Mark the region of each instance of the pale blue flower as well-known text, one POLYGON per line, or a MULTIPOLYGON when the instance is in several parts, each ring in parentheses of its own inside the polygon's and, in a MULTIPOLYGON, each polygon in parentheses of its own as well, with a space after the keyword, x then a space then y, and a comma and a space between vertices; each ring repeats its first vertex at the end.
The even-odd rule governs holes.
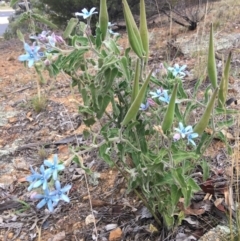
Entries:
POLYGON ((32 67, 34 63, 35 62, 39 60, 40 60, 41 55, 40 57, 38 53, 38 52, 40 48, 39 46, 34 46, 36 45, 30 46, 26 43, 24 43, 24 48, 26 52, 26 54, 24 55, 19 56, 18 60, 21 61, 28 61, 28 67, 32 67))
POLYGON ((163 96, 160 96, 159 99, 160 101, 165 102, 166 102, 168 105, 170 101, 170 97, 167 92, 168 91, 164 91, 163 94, 163 96))
POLYGON ((57 180, 58 171, 62 171, 65 167, 64 165, 60 164, 58 166, 58 158, 56 154, 55 154, 53 159, 53 163, 47 160, 44 160, 44 165, 50 168, 46 170, 49 171, 52 175, 53 173, 53 179, 56 180, 57 180))
POLYGON ((181 68, 179 65, 180 64, 175 64, 174 67, 169 67, 168 70, 172 72, 172 73, 175 78, 178 74, 180 78, 185 76, 186 75, 183 71, 186 69, 187 65, 183 65, 181 68))
POLYGON ((28 187, 28 191, 32 190, 33 188, 34 182, 38 180, 43 176, 37 172, 30 166, 30 169, 32 173, 32 175, 26 177, 26 179, 29 183, 30 181, 30 186, 28 187))
POLYGON ((188 125, 190 126, 184 127, 182 122, 179 122, 179 128, 173 128, 182 136, 180 137, 185 138, 185 136, 189 135, 189 134, 193 133, 193 129, 192 126, 188 125))
POLYGON ((159 90, 158 88, 155 92, 151 92, 149 93, 151 96, 151 98, 158 98, 164 95, 164 93, 167 94, 168 90, 165 90, 161 88, 159 90))
POLYGON ((58 197, 59 200, 62 200, 66 202, 70 202, 70 201, 69 197, 64 193, 66 193, 71 189, 71 185, 67 185, 62 188, 61 189, 61 185, 59 181, 58 180, 55 182, 55 186, 56 190, 51 193, 52 194, 57 197, 58 197))
POLYGON ((144 111, 146 111, 149 107, 150 106, 147 100, 146 104, 141 103, 139 110, 144 111))
POLYGON ((47 204, 48 208, 50 212, 53 212, 54 209, 53 208, 54 204, 58 203, 59 199, 56 195, 49 193, 49 191, 47 188, 44 192, 44 194, 38 194, 34 195, 33 199, 43 199, 37 204, 37 208, 40 209, 47 204))
POLYGON ((49 170, 45 170, 43 165, 41 165, 40 169, 40 173, 41 173, 37 181, 33 183, 35 184, 32 185, 33 188, 36 188, 42 185, 43 190, 46 190, 48 186, 48 180, 51 176, 51 172, 49 170))
POLYGON ((188 135, 187 134, 188 144, 193 144, 191 145, 196 146, 196 143, 191 139, 198 137, 198 134, 196 133, 192 133, 188 135))
POLYGON ((94 6, 89 12, 86 8, 82 9, 82 13, 77 12, 76 11, 75 16, 80 16, 84 18, 85 19, 89 18, 90 17, 94 14, 96 14, 99 12, 94 12, 96 8, 94 6))

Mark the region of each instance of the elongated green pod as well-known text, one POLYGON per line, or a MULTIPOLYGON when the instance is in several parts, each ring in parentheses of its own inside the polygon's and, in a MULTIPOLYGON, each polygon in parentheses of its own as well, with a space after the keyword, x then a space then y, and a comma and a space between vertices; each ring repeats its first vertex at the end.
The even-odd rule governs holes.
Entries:
POLYGON ((99 20, 99 24, 102 35, 102 41, 104 41, 106 37, 108 29, 108 25, 109 19, 108 13, 106 0, 100 0, 100 7, 99 20))
POLYGON ((145 95, 146 90, 150 81, 153 70, 151 70, 147 78, 142 86, 139 91, 137 96, 136 97, 134 101, 131 105, 124 119, 121 124, 123 126, 127 125, 131 120, 135 118, 139 110, 141 104, 145 95))
POLYGON ((129 43, 132 49, 136 54, 139 58, 143 58, 143 50, 140 45, 141 38, 139 33, 139 38, 138 39, 133 30, 133 25, 129 14, 127 14, 127 13, 124 1, 123 2, 123 6, 124 17, 126 22, 126 26, 127 30, 129 43))
POLYGON ((174 119, 175 108, 175 104, 177 95, 178 83, 176 83, 173 90, 168 106, 167 110, 164 117, 162 124, 162 129, 165 134, 171 127, 174 119))
POLYGON ((131 26, 132 29, 136 37, 136 39, 141 51, 141 55, 145 54, 144 53, 143 45, 142 42, 139 30, 133 17, 132 13, 128 4, 126 0, 124 0, 122 1, 123 5, 124 12, 126 23, 126 24, 128 30, 128 25, 131 26))
POLYGON ((71 18, 69 21, 67 26, 63 34, 63 38, 65 38, 65 39, 69 37, 71 34, 73 30, 76 26, 78 22, 78 19, 76 18, 71 18))
POLYGON ((214 89, 217 87, 217 72, 216 65, 215 54, 214 47, 213 30, 213 26, 211 23, 210 38, 209 43, 208 60, 208 64, 207 68, 208 72, 208 76, 212 85, 214 89))
POLYGON ((145 62, 147 62, 149 54, 149 34, 147 25, 146 12, 145 6, 145 2, 144 0, 140 0, 140 24, 139 29, 140 35, 142 42, 143 48, 145 52, 145 56, 146 56, 145 62))
POLYGON ((47 21, 46 17, 42 16, 41 15, 32 13, 31 16, 32 17, 38 21, 45 24, 50 27, 54 29, 55 29, 59 28, 54 24, 48 20, 47 21))
POLYGON ((227 98, 228 88, 229 75, 230 69, 231 55, 232 53, 230 52, 228 56, 227 62, 226 62, 223 73, 222 74, 222 79, 220 85, 218 97, 218 106, 222 108, 226 107, 225 106, 226 98, 227 98))
POLYGON ((205 110, 201 118, 194 128, 194 132, 199 134, 200 135, 202 134, 205 129, 208 125, 209 120, 211 116, 212 111, 214 107, 216 96, 217 98, 219 88, 216 88, 212 95, 210 100, 209 101, 205 110))
POLYGON ((139 91, 139 86, 140 70, 140 61, 138 58, 136 64, 135 73, 133 87, 131 99, 131 102, 133 102, 137 96, 139 91))

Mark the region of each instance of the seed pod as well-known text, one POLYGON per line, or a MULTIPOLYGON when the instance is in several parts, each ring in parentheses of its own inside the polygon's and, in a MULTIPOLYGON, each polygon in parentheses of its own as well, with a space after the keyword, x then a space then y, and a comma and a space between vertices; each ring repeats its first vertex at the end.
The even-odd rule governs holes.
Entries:
POLYGON ((146 17, 145 2, 144 0, 140 0, 140 25, 139 29, 140 35, 142 42, 143 48, 145 52, 146 60, 145 62, 147 62, 148 58, 149 50, 149 35, 148 30, 146 17))
POLYGON ((168 107, 163 120, 162 125, 162 129, 164 133, 170 129, 172 125, 174 118, 175 108, 175 104, 177 95, 178 83, 176 83, 173 90, 168 107))
POLYGON ((205 129, 208 125, 209 120, 211 116, 212 111, 214 107, 215 100, 218 93, 218 88, 216 88, 211 98, 208 103, 206 108, 201 118, 194 128, 194 132, 199 134, 200 135, 202 134, 205 129))
POLYGON ((102 35, 102 40, 103 42, 107 34, 108 29, 108 25, 109 19, 107 8, 106 0, 100 0, 100 7, 99 22, 100 28, 102 35))
POLYGON ((123 126, 127 125, 131 120, 135 118, 139 110, 141 104, 145 95, 146 90, 150 81, 153 70, 151 70, 147 78, 139 91, 137 96, 136 97, 134 101, 131 105, 124 119, 121 124, 123 126))
POLYGON ((208 60, 207 71, 208 69, 208 76, 212 85, 215 90, 217 86, 217 73, 215 57, 214 45, 213 34, 213 26, 211 23, 210 38, 209 43, 208 60))
POLYGON ((139 91, 139 86, 140 70, 140 61, 141 60, 137 59, 136 67, 135 69, 135 73, 133 87, 132 93, 131 102, 133 102, 137 96, 137 95, 139 91))
POLYGON ((45 17, 38 14, 35 14, 31 13, 31 17, 42 23, 43 23, 50 27, 54 29, 58 29, 58 27, 54 24, 46 19, 45 17))
POLYGON ((222 74, 222 79, 220 85, 218 97, 218 106, 222 108, 226 107, 225 106, 226 98, 227 98, 228 86, 229 75, 230 67, 231 55, 231 51, 228 56, 228 57, 224 70, 222 74))
POLYGON ((144 56, 144 52, 143 48, 140 34, 135 21, 133 17, 130 9, 128 4, 126 0, 123 0, 123 6, 124 16, 125 18, 128 35, 129 42, 131 47, 136 54, 141 58, 144 56))
POLYGON ((69 38, 73 30, 76 26, 78 22, 78 19, 76 18, 71 18, 69 21, 67 26, 63 34, 63 37, 64 39, 69 38))

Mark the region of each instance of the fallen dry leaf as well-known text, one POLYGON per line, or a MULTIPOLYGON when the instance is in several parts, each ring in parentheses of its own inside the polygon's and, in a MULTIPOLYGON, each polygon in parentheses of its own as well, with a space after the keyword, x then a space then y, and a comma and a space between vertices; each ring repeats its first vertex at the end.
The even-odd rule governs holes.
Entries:
POLYGON ((189 206, 190 207, 185 208, 184 205, 184 198, 180 198, 178 205, 178 207, 179 207, 181 211, 183 211, 185 215, 192 215, 196 216, 201 215, 204 213, 205 213, 206 210, 204 208, 194 209, 189 206))
POLYGON ((109 237, 109 241, 117 241, 121 240, 122 234, 122 230, 120 228, 116 228, 116 229, 111 231, 109 237))
POLYGON ((87 225, 91 223, 94 223, 95 221, 95 217, 91 214, 87 216, 85 220, 85 224, 87 225))

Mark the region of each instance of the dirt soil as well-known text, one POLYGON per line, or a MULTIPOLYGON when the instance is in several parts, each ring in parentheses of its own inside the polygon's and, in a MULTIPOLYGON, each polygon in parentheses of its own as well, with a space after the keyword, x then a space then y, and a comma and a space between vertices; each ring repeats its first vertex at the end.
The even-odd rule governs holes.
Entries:
MULTIPOLYGON (((1 41, 0 43, 0 155, 0 240, 35 241, 56 241, 61 240, 72 241, 95 240, 95 228, 93 224, 93 215, 95 216, 96 226, 99 235, 98 240, 173 240, 177 233, 181 233, 178 240, 183 240, 192 235, 196 241, 205 232, 221 220, 226 220, 225 210, 222 205, 215 205, 207 193, 211 195, 218 193, 217 199, 226 197, 230 191, 228 183, 231 170, 225 169, 226 163, 225 145, 217 139, 209 149, 207 155, 212 165, 211 176, 207 182, 202 184, 202 190, 193 201, 193 206, 183 210, 186 216, 181 225, 170 232, 157 226, 154 220, 138 198, 132 193, 128 194, 126 184, 117 170, 111 169, 93 152, 87 154, 84 158, 84 164, 96 174, 88 177, 89 188, 86 183, 84 172, 77 164, 68 161, 72 156, 71 147, 76 147, 78 143, 87 145, 83 138, 82 134, 85 127, 78 112, 78 105, 82 101, 77 89, 70 89, 71 79, 62 73, 55 79, 50 79, 46 73, 46 84, 42 86, 42 92, 47 98, 47 103, 44 111, 37 113, 32 107, 31 103, 32 99, 37 93, 36 84, 37 76, 33 68, 25 68, 18 58, 23 52, 23 46, 19 40, 1 41), (46 158, 51 158, 54 153, 58 154, 59 159, 67 164, 66 168, 61 176, 63 185, 71 183, 72 187, 69 194, 71 200, 70 204, 60 203, 52 215, 46 209, 36 210, 36 204, 30 198, 33 192, 27 192, 28 183, 25 181, 25 177, 30 174, 29 166, 39 167, 46 158), (24 205, 17 201, 17 199, 26 202, 29 206, 26 210, 24 205), (90 197, 93 210, 92 214, 89 199, 90 197), (89 198, 88 187, 91 195, 89 198)), ((152 28, 152 45, 159 36, 159 44, 153 48, 150 61, 153 66, 166 59, 165 51, 169 45, 163 35, 161 38, 159 28, 152 28), (160 51, 161 46, 165 49, 160 51)), ((237 75, 232 76, 229 96, 237 100, 239 95, 239 71, 237 75)), ((198 60, 181 54, 170 61, 188 65, 191 70, 198 60)), ((190 74, 188 87, 194 86, 194 77, 190 74)), ((121 44, 126 45, 126 40, 123 36, 121 44)), ((238 109, 239 103, 232 108, 238 109)))

